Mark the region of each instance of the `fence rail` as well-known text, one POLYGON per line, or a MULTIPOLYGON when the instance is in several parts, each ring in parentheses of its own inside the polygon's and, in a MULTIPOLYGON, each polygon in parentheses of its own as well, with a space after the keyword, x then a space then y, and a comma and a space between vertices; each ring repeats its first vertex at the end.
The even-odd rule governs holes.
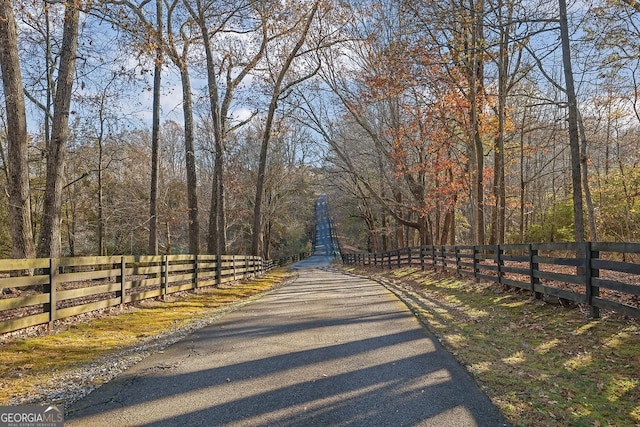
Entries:
POLYGON ((306 257, 308 253, 302 253, 289 257, 285 257, 278 260, 265 260, 258 256, 236 255, 221 255, 219 261, 215 255, 110 256, 100 257, 81 257, 46 259, 0 260, 0 329, 0 333, 10 332, 41 324, 48 324, 52 328, 55 320, 155 297, 161 297, 178 292, 219 285, 261 274, 281 265, 297 261, 306 257), (1 292, 6 289, 11 289, 9 293, 1 292))
POLYGON ((499 283, 507 286, 529 290, 538 298, 545 294, 589 306, 592 317, 599 318, 599 309, 607 309, 633 317, 640 318, 640 244, 633 243, 586 242, 582 243, 560 243, 478 246, 428 246, 404 248, 379 254, 369 253, 343 254, 343 263, 356 264, 387 268, 410 266, 439 270, 499 283))

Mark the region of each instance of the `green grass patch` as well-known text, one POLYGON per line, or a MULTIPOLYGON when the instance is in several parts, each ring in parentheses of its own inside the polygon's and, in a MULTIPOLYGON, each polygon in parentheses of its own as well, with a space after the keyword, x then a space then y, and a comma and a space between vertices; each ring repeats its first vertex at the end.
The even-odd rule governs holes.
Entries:
POLYGON ((125 312, 119 315, 103 317, 84 323, 76 323, 42 336, 16 340, 0 346, 0 405, 6 405, 8 401, 28 395, 35 389, 49 381, 53 372, 62 372, 83 366, 124 348, 210 315, 232 304, 250 297, 269 291, 292 275, 283 269, 275 269, 261 277, 245 282, 222 288, 203 288, 198 293, 179 299, 169 297, 168 301, 148 300, 127 308, 125 312))
POLYGON ((409 268, 388 271, 358 270, 363 274, 372 275, 389 284, 415 311, 444 344, 468 369, 492 400, 515 426, 636 426, 640 424, 640 322, 605 313, 601 320, 588 319, 582 311, 549 304, 533 299, 526 292, 506 291, 500 285, 476 283, 409 268))

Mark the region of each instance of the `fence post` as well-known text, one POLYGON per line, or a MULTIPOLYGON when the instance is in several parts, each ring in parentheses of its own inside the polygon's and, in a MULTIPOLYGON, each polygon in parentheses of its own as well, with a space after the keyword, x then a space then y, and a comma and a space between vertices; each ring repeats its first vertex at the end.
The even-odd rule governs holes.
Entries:
POLYGON ((420 263, 421 271, 424 271, 425 268, 424 263, 424 246, 421 245, 420 248, 419 256, 420 258, 420 263))
POLYGON ((49 315, 48 330, 53 330, 54 322, 57 318, 57 289, 59 269, 59 259, 55 258, 50 258, 49 263, 49 299, 48 308, 49 315))
POLYGON ((193 287, 194 291, 198 289, 199 273, 199 255, 195 254, 197 255, 194 255, 193 266, 193 287))
POLYGON ((431 245, 432 253, 432 266, 434 271, 438 270, 437 269, 436 258, 435 249, 435 245, 431 245))
POLYGON ((120 306, 121 310, 124 306, 125 302, 125 285, 126 263, 125 258, 123 255, 120 260, 120 274, 119 279, 120 289, 119 293, 120 301, 120 306))
POLYGON ((408 264, 411 269, 412 266, 412 249, 410 246, 408 249, 408 264))
POLYGON ((215 256, 216 262, 216 284, 219 288, 222 282, 222 255, 217 255, 215 256))
POLYGON ((504 251, 500 245, 498 245, 497 248, 496 253, 497 269, 498 279, 498 283, 504 286, 503 283, 503 275, 504 275, 502 266, 503 267, 504 266, 503 255, 504 251))
POLYGON ((460 259, 459 248, 458 246, 454 246, 455 259, 456 265, 456 274, 459 278, 461 276, 460 269, 460 259))
POLYGON ((599 277, 599 269, 593 269, 592 264, 593 258, 599 258, 599 252, 592 251, 592 242, 585 242, 585 276, 586 294, 587 302, 590 307, 590 314, 593 319, 600 318, 599 307, 593 305, 593 297, 599 297, 599 287, 593 285, 593 277, 599 277))
POLYGON ((474 244, 472 251, 472 257, 473 271, 473 275, 476 280, 478 279, 477 275, 478 271, 478 266, 477 268, 478 260, 477 253, 478 253, 476 244, 475 246, 474 244))
POLYGON ((447 263, 446 265, 445 250, 444 245, 441 245, 440 248, 440 252, 442 263, 442 271, 445 272, 447 263))
POLYGON ((169 277, 169 257, 168 255, 164 255, 162 264, 163 266, 162 270, 161 291, 162 299, 166 301, 167 289, 169 281, 168 279, 169 277))
POLYGON ((399 269, 401 266, 401 250, 399 249, 397 249, 397 265, 399 269))
POLYGON ((534 277, 534 273, 538 271, 539 267, 538 262, 535 262, 534 258, 538 256, 538 250, 533 248, 533 244, 528 244, 529 252, 530 274, 530 288, 533 293, 535 299, 542 299, 542 293, 535 291, 535 286, 541 282, 538 277, 534 277))
POLYGON ((232 255, 232 263, 233 277, 234 283, 237 279, 236 272, 236 256, 234 255, 232 255))

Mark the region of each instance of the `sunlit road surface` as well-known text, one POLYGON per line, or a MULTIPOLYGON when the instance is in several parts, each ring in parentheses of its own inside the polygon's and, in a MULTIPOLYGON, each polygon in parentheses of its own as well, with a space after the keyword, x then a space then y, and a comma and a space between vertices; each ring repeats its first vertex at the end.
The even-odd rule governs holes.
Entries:
POLYGON ((406 307, 382 286, 369 280, 318 269, 300 270, 296 281, 223 317, 216 322, 133 367, 125 374, 102 386, 72 407, 67 426, 132 426, 136 425, 197 426, 229 425, 238 426, 294 425, 305 426, 392 426, 413 425, 436 426, 499 426, 505 424, 500 415, 462 367, 442 349, 406 307))

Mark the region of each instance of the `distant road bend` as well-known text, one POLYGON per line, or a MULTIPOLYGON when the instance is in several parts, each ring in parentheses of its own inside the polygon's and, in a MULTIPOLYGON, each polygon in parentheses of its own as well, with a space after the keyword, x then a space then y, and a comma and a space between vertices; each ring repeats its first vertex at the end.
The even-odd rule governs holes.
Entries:
POLYGON ((398 299, 378 283, 327 269, 336 250, 326 206, 326 197, 321 197, 316 203, 316 232, 313 256, 293 266, 300 275, 295 281, 233 312, 133 367, 123 375, 102 386, 70 408, 66 425, 74 426, 264 426, 503 426, 506 421, 461 366, 447 353, 398 299))
POLYGON ((315 234, 313 252, 310 257, 291 266, 292 269, 300 270, 307 269, 325 267, 329 266, 338 252, 332 231, 332 227, 328 211, 326 195, 321 195, 315 203, 315 234))

